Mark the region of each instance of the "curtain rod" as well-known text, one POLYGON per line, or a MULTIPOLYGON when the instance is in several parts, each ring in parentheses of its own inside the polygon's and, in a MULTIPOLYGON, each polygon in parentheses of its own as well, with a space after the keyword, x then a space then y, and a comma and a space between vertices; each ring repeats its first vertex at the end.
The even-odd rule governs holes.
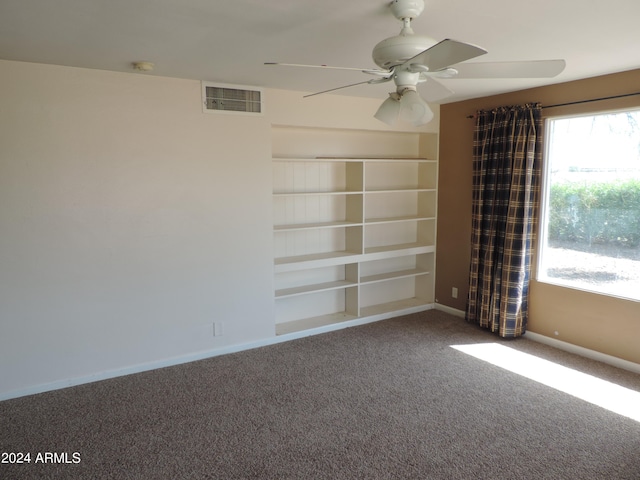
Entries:
MULTIPOLYGON (((540 108, 546 109, 544 108, 552 108, 579 104, 595 102, 599 101, 615 99, 627 97, 640 95, 640 92, 633 92, 635 93, 622 94, 613 96, 601 97, 593 99, 582 100, 550 105, 544 105, 540 108)), ((469 115, 465 118, 475 118, 475 115, 469 115)))
POLYGON ((612 96, 603 97, 592 99, 556 104, 546 106, 542 106, 542 108, 553 108, 557 107, 573 105, 577 104, 588 103, 599 101, 628 97, 633 96, 640 95, 640 92, 635 92, 633 93, 623 94, 612 96))

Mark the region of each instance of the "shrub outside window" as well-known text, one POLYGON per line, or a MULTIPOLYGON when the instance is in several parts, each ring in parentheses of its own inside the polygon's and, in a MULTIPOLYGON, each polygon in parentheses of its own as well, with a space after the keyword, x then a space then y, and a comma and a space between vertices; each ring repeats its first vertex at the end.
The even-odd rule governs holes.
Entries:
POLYGON ((544 174, 541 219, 540 251, 537 274, 537 280, 609 295, 640 300, 640 110, 547 119, 546 138, 547 145, 544 174))

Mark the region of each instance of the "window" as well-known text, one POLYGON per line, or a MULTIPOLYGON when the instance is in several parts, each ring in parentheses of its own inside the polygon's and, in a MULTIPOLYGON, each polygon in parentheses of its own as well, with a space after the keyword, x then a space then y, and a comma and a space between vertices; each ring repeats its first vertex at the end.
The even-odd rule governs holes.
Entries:
POLYGON ((546 132, 547 146, 543 187, 538 280, 604 294, 640 300, 640 110, 634 111, 612 112, 586 116, 547 119, 546 132))

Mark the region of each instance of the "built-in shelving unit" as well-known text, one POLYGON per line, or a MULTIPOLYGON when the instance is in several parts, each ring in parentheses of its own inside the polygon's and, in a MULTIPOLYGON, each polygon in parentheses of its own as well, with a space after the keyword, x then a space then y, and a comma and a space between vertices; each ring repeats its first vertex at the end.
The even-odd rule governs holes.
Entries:
POLYGON ((352 320, 378 316, 393 316, 431 308, 434 301, 434 284, 437 184, 437 160, 424 158, 348 158, 326 157, 317 158, 273 156, 274 267, 276 330, 278 334, 286 334, 352 320))

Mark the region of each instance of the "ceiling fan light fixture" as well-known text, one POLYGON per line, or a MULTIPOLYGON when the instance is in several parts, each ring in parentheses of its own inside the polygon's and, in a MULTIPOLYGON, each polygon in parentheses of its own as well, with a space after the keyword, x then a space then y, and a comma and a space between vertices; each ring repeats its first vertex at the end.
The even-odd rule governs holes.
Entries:
POLYGON ((408 89, 404 91, 400 100, 400 111, 399 115, 402 120, 417 126, 425 125, 433 119, 434 115, 428 105, 415 90, 408 89))
POLYGON ((389 126, 393 126, 396 122, 400 113, 402 107, 400 101, 396 98, 397 94, 394 93, 389 95, 389 96, 381 105, 374 116, 376 118, 389 126))

